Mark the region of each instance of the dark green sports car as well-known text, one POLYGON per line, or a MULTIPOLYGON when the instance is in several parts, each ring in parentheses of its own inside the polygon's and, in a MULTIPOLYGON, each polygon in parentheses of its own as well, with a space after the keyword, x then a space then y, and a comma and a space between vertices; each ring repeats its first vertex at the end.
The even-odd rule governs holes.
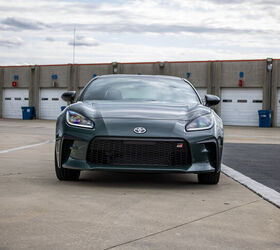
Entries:
POLYGON ((223 126, 221 118, 208 106, 217 105, 221 99, 212 95, 206 95, 203 103, 195 89, 190 82, 182 78, 167 76, 135 75, 105 75, 92 79, 76 98, 76 91, 68 91, 62 95, 62 99, 71 103, 57 118, 56 129, 55 160, 56 175, 59 180, 79 180, 80 170, 97 170, 123 172, 159 172, 196 173, 200 183, 215 184, 219 181, 223 143, 223 126))

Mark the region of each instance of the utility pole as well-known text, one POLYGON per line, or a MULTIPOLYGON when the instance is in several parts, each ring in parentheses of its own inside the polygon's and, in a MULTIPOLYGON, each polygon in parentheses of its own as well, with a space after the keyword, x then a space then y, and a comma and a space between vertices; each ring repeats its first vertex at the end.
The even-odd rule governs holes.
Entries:
POLYGON ((73 65, 75 62, 75 35, 76 29, 74 28, 73 42, 73 65))

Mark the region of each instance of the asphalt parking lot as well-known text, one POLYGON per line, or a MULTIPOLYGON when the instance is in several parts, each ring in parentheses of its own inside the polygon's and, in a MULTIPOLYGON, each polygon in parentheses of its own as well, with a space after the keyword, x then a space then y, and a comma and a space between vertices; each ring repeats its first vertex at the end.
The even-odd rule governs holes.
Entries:
MULTIPOLYGON (((118 174, 95 172, 83 172, 79 182, 59 182, 55 176, 53 162, 54 142, 53 144, 55 121, 40 121, 0 120, 0 249, 191 249, 280 249, 280 209, 273 205, 227 176, 222 175, 219 185, 210 186, 197 184, 196 175, 164 174, 118 174)), ((226 145, 242 143, 243 147, 247 144, 277 144, 280 134, 278 129, 254 131, 229 127, 225 129, 226 145)), ((234 149, 226 147, 227 155, 234 149)), ((232 160, 227 161, 227 165, 232 164, 232 160)))
POLYGON ((226 133, 223 156, 223 163, 232 168, 266 186, 280 193, 280 128, 263 128, 241 127, 232 127, 228 126, 225 131, 226 133))
POLYGON ((242 143, 244 144, 236 143, 226 143, 224 146, 223 162, 227 165, 236 170, 257 181, 279 192, 280 192, 280 153, 280 145, 272 144, 260 144, 242 143))

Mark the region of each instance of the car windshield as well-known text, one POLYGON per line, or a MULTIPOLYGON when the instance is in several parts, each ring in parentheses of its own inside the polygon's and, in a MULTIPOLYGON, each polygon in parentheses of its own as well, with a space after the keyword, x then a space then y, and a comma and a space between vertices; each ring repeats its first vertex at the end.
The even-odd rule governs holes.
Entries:
POLYGON ((190 104, 193 103, 200 103, 198 96, 190 85, 182 79, 157 77, 142 77, 138 76, 132 77, 119 77, 102 77, 95 80, 90 84, 83 94, 82 99, 83 101, 94 100, 107 100, 130 101, 153 101, 166 102, 190 104))

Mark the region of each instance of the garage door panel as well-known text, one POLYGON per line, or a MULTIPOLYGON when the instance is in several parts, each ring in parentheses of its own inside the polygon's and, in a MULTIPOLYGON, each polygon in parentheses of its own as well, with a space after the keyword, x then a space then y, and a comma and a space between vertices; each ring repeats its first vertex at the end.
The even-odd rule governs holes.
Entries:
POLYGON ((27 89, 4 89, 3 92, 3 118, 7 118, 22 119, 22 111, 21 107, 24 106, 28 106, 29 104, 29 90, 27 89))
POLYGON ((60 113, 61 111, 61 106, 66 106, 67 104, 66 102, 61 99, 61 95, 68 90, 66 89, 59 89, 55 88, 57 89, 41 89, 40 92, 40 119, 44 119, 55 120, 60 113))
POLYGON ((221 89, 221 100, 222 98, 221 107, 221 116, 225 125, 233 125, 254 126, 258 126, 259 121, 258 114, 258 110, 262 109, 262 89, 258 88, 259 89, 235 89, 232 88, 228 89, 221 89))

